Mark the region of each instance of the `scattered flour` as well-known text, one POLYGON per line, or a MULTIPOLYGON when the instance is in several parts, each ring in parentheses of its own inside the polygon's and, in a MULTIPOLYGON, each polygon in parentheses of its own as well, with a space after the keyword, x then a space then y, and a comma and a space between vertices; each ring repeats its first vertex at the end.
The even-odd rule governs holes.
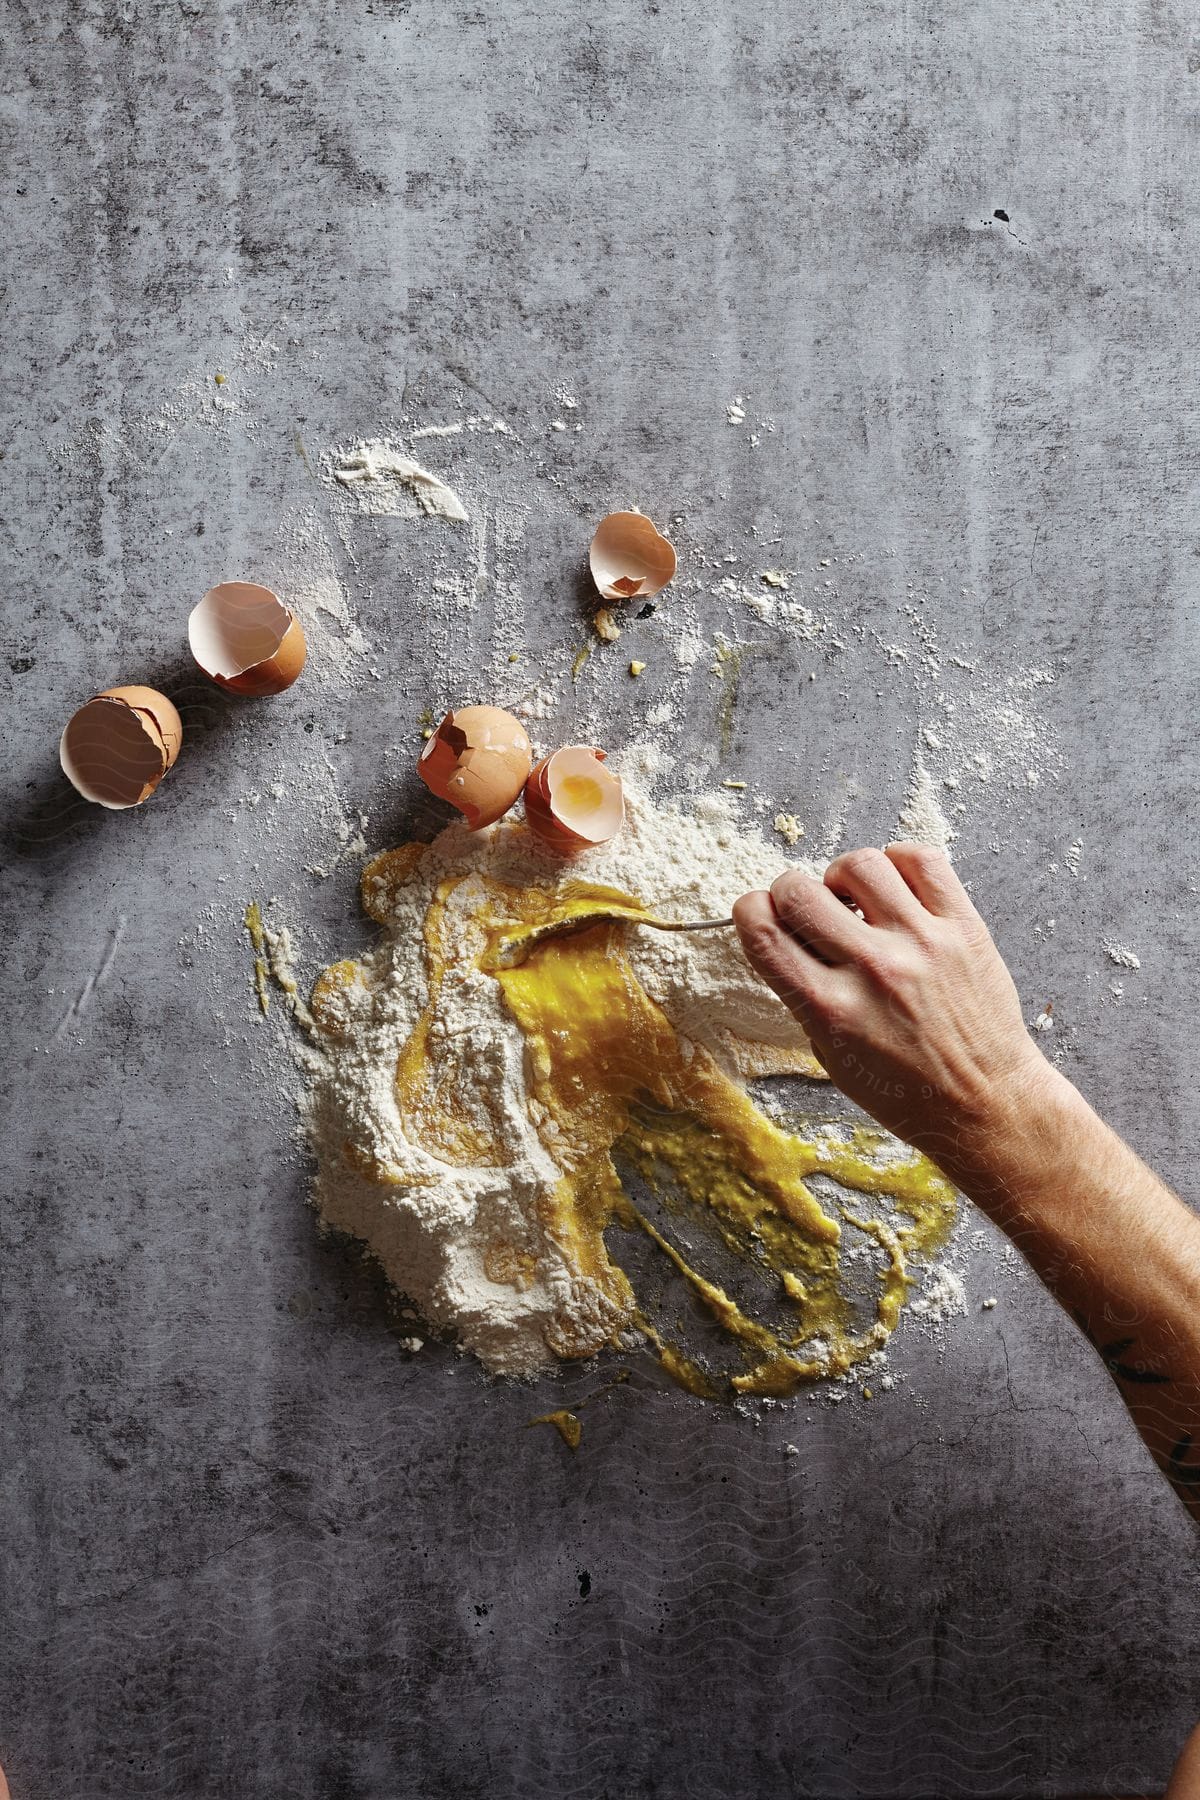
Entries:
POLYGON ((684 632, 678 638, 675 648, 676 660, 681 669, 691 669, 707 652, 709 647, 700 635, 690 632, 684 632))
POLYGON ((333 672, 342 682, 361 672, 372 648, 354 619, 347 590, 339 573, 336 552, 317 516, 312 511, 292 511, 281 520, 274 547, 264 556, 261 578, 299 614, 309 643, 310 655, 306 678, 322 682, 333 672))
POLYGON ((960 1275, 951 1267, 944 1265, 934 1270, 919 1295, 908 1303, 908 1310, 919 1319, 934 1324, 940 1324, 951 1318, 968 1314, 968 1307, 965 1287, 960 1275))
POLYGON ((436 516, 463 523, 469 516, 461 499, 441 478, 424 468, 389 439, 372 439, 326 453, 319 459, 323 481, 341 491, 357 512, 373 516, 436 516))
POLYGON ((1140 969, 1141 965, 1140 957, 1132 949, 1120 944, 1105 940, 1103 945, 1106 955, 1113 964, 1127 969, 1134 970, 1140 969))
POLYGON ((742 603, 763 622, 771 620, 777 611, 775 598, 769 594, 748 590, 741 595, 742 603))
POLYGON ((940 806, 933 780, 918 753, 904 804, 899 814, 899 824, 907 839, 947 851, 955 834, 940 806))

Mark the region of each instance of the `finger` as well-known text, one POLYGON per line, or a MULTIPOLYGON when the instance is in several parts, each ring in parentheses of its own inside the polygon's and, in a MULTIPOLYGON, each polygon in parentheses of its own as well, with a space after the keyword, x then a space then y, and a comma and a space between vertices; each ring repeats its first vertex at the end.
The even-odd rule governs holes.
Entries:
POLYGON ((915 923, 920 911, 913 893, 882 849, 864 848, 845 853, 829 864, 824 873, 824 883, 834 894, 848 898, 859 908, 868 925, 884 927, 915 923))
POLYGON ((803 1024, 818 994, 831 977, 831 970, 801 945, 781 923, 771 895, 762 891, 754 891, 741 897, 733 906, 733 918, 745 953, 753 968, 803 1024))
POLYGON ((903 841, 887 845, 885 855, 913 894, 928 911, 938 916, 963 918, 979 916, 945 852, 926 845, 903 841))
POLYGON ((772 886, 771 897, 780 923, 806 948, 830 965, 853 962, 865 946, 869 929, 860 918, 840 902, 835 893, 818 879, 792 868, 779 877, 772 886))

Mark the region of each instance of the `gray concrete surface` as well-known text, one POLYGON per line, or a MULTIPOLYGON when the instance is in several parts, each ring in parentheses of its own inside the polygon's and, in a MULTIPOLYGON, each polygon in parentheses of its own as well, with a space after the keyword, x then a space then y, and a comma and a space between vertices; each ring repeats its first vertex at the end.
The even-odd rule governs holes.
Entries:
MULTIPOLYGON (((912 591, 943 638, 988 669, 1018 658, 1056 673, 1042 710, 1064 768, 1021 798, 974 792, 956 847, 1035 1011, 1052 997, 1070 1072, 1169 1178, 1196 1194, 1197 306, 1200 50, 1194 14, 1173 1, 724 7, 715 0, 620 0, 593 12, 559 1, 5 6, 3 504, 5 757, 0 1752, 17 1800, 457 1800, 1126 1793, 1156 1789, 1200 1707, 1196 1543, 1085 1346, 1027 1275, 1005 1275, 994 1313, 976 1312, 997 1248, 978 1245, 971 1318, 896 1342, 903 1384, 887 1404, 791 1405, 753 1421, 665 1390, 649 1368, 590 1409, 578 1458, 526 1419, 595 1386, 593 1371, 500 1389, 442 1345, 408 1357, 377 1280, 307 1212, 277 1029, 254 1021, 237 910, 251 891, 281 896, 315 958, 362 942, 351 860, 318 882, 302 866, 337 836, 299 806, 246 803, 265 774, 322 763, 383 845, 418 807, 407 759, 421 710, 504 646, 499 587, 482 594, 455 657, 422 620, 446 527, 371 529, 338 556, 381 679, 302 687, 261 712, 230 707, 191 678, 181 646, 185 610, 216 576, 265 568, 286 509, 325 504, 297 450, 477 408, 506 418, 520 442, 525 535, 496 554, 523 593, 530 664, 561 667, 578 635, 577 548, 597 512, 629 500, 685 519, 684 540, 751 556, 751 527, 795 566, 857 556, 863 630, 894 635, 912 591), (66 713, 100 685, 151 678, 180 698, 190 744, 153 807, 118 820, 84 813, 55 774, 54 745, 66 713), (777 428, 756 451, 724 419, 733 394, 777 428), (1116 1002, 1103 937, 1139 951, 1116 1002), (584 431, 552 435, 559 383, 574 391, 584 431), (211 408, 211 373, 228 371, 229 417, 211 408)), ((882 839, 894 823, 916 728, 911 697, 853 638, 812 685, 794 645, 748 663, 727 770, 827 818, 857 783, 846 833, 882 839)), ((654 690, 593 690, 557 680, 547 735, 605 707, 612 743, 635 734, 654 690)), ((698 678, 676 743, 713 744, 717 699, 698 678)), ((640 628, 654 682, 670 648, 670 611, 640 628)), ((469 492, 486 445, 444 462, 469 492)))

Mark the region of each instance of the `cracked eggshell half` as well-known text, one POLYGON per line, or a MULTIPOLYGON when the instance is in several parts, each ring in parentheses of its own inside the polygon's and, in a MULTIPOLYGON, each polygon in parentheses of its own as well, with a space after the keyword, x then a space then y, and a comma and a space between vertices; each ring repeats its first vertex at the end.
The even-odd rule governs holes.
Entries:
POLYGON ((271 590, 253 583, 229 580, 212 588, 189 614, 188 639, 192 655, 203 672, 221 688, 243 696, 254 697, 279 694, 291 686, 304 668, 307 650, 303 629, 293 613, 271 590))
POLYGON ((506 813, 520 795, 530 771, 533 750, 527 733, 519 718, 501 709, 483 705, 456 709, 448 713, 422 749, 417 770, 429 790, 462 812, 470 829, 477 830, 491 824, 506 813))
POLYGON ((69 720, 60 740, 60 764, 68 779, 84 799, 111 810, 123 810, 143 803, 152 795, 177 758, 182 741, 182 723, 175 705, 158 691, 142 686, 124 686, 106 690, 78 709, 69 720))
POLYGON ((592 576, 601 595, 608 599, 648 598, 657 595, 675 576, 678 558, 672 544, 658 532, 650 520, 639 512, 622 511, 610 514, 601 521, 591 541, 589 559, 592 576))
POLYGON ((616 836, 624 821, 624 803, 621 779, 605 766, 605 752, 593 747, 567 746, 542 759, 532 770, 525 787, 525 809, 528 826, 548 845, 567 854, 606 844, 616 836))

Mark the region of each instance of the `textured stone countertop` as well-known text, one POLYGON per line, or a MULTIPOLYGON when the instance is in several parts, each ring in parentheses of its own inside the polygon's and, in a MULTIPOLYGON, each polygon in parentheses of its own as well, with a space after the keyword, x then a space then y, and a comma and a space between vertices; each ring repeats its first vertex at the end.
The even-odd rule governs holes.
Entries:
POLYGON ((962 1245, 967 1315, 895 1338, 893 1392, 738 1415, 666 1387, 648 1364, 588 1411, 579 1455, 526 1420, 597 1385, 591 1369, 506 1388, 438 1342, 409 1355, 380 1284, 349 1247, 321 1241, 308 1206, 282 1023, 256 1017, 240 911, 256 895, 296 929, 304 972, 367 941, 354 890, 360 856, 430 822, 410 766, 423 710, 465 697, 529 703, 542 736, 659 741, 684 785, 743 778, 748 817, 797 812, 814 850, 890 836, 920 756, 957 833, 954 853, 1065 1069, 1170 1180, 1197 1194, 1197 711, 1197 61, 1193 18, 1175 3, 721 5, 718 0, 553 0, 17 5, 5 35, 3 513, 5 1148, 1 1181, 0 1752, 16 1800, 588 1800, 1125 1793, 1154 1790, 1198 1709, 1197 1545, 1086 1344, 980 1220, 962 1245), (74 803, 54 760, 64 718, 94 690, 129 679, 165 686, 184 711, 186 750, 152 805, 112 817, 74 803), (279 701, 239 705, 197 680, 182 635, 193 600, 230 574, 277 583, 312 623, 311 670, 279 701), (631 503, 674 526, 684 566, 663 606, 570 678, 586 619, 580 552, 601 512, 631 503), (331 448, 389 434, 446 475, 472 520, 352 518, 321 476, 331 448), (802 612, 761 617, 762 569, 784 567, 802 612), (745 646, 737 692, 709 670, 717 637, 745 646))

